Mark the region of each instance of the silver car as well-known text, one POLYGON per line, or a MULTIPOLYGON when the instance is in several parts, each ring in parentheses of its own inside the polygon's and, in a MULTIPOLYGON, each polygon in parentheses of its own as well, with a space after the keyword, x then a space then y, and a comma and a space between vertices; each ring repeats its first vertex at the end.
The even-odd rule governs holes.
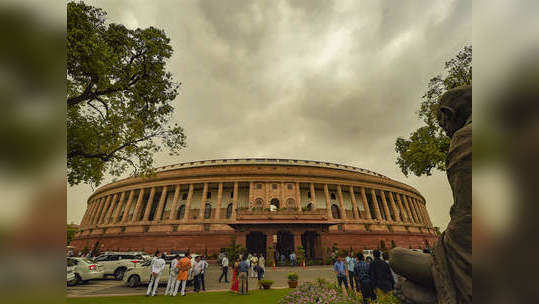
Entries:
POLYGON ((85 258, 71 257, 67 257, 67 267, 72 269, 75 279, 72 284, 77 284, 89 281, 90 280, 102 279, 104 276, 104 272, 100 269, 98 265, 91 260, 85 258))

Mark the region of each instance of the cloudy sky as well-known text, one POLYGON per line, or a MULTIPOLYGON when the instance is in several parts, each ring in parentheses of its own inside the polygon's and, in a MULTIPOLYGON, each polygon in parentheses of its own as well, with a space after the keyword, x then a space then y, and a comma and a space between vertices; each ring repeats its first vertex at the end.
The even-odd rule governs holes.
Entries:
MULTIPOLYGON (((378 0, 340 1, 291 0, 287 1, 187 1, 85 1, 107 11, 109 20, 132 28, 154 26, 164 29, 170 37, 174 53, 167 67, 183 85, 180 95, 176 98, 174 119, 185 128, 188 144, 181 156, 172 158, 165 154, 156 155, 156 166, 203 159, 256 157, 289 158, 329 161, 366 168, 415 187, 425 196, 433 224, 444 228, 449 220, 451 193, 445 174, 437 172, 428 177, 405 177, 395 163, 394 142, 398 136, 406 136, 421 124, 415 114, 428 80, 443 69, 443 63, 454 56, 463 46, 471 43, 471 1, 462 0, 418 1, 382 1, 378 0)), ((86 200, 93 190, 87 184, 68 188, 67 221, 79 223, 84 213, 86 200)))

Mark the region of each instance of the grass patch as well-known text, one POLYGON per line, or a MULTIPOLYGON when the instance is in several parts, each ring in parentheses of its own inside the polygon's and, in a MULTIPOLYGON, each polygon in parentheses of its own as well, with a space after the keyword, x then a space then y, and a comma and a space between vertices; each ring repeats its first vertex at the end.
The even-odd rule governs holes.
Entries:
POLYGON ((248 295, 237 295, 231 292, 202 292, 198 294, 188 293, 184 298, 178 294, 176 297, 165 296, 161 293, 160 295, 153 297, 146 297, 145 295, 137 296, 96 297, 80 298, 66 298, 68 304, 124 304, 148 304, 171 303, 194 304, 206 303, 225 304, 232 303, 236 304, 259 303, 276 303, 292 290, 287 288, 285 289, 255 290, 250 290, 248 295))

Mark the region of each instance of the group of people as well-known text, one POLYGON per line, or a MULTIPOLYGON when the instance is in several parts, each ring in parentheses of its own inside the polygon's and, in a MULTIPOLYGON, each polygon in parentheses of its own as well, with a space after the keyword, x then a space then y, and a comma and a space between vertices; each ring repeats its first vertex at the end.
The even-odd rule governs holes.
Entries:
POLYGON ((294 251, 291 251, 287 254, 284 253, 286 252, 275 252, 275 261, 281 262, 279 263, 282 265, 284 265, 287 261, 291 263, 289 264, 292 266, 296 266, 297 264, 297 260, 296 255, 294 251))
MULTIPOLYGON (((264 276, 265 270, 265 260, 264 256, 253 253, 254 254, 240 255, 238 260, 234 262, 232 274, 232 282, 230 290, 239 294, 247 294, 248 290, 248 278, 257 278, 260 282, 264 276)), ((228 283, 227 276, 229 265, 229 261, 226 255, 222 259, 221 265, 222 269, 222 273, 219 279, 220 284, 224 276, 225 283, 228 283)))
MULTIPOLYGON (((192 278, 195 293, 201 290, 205 291, 205 275, 208 265, 208 264, 204 256, 197 256, 193 262, 190 254, 188 251, 182 259, 177 255, 175 255, 170 263, 169 274, 165 295, 176 296, 179 290, 182 296, 185 296, 185 290, 188 280, 192 278)), ((146 295, 149 296, 155 296, 158 286, 160 277, 166 266, 166 253, 160 254, 158 250, 150 263, 151 274, 146 295)))
POLYGON ((337 276, 337 280, 340 287, 344 284, 345 288, 349 289, 348 281, 350 288, 362 293, 364 303, 369 303, 372 299, 373 303, 377 297, 376 292, 387 293, 394 289, 397 279, 396 275, 389 266, 389 255, 386 251, 382 254, 378 249, 373 251, 374 260, 369 257, 365 258, 360 252, 355 256, 341 256, 334 264, 334 270, 337 276))

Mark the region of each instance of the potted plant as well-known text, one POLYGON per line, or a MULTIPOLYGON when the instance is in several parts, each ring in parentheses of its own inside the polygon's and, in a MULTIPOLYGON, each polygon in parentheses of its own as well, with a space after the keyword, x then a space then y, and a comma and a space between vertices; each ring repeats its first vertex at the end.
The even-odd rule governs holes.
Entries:
POLYGON ((260 283, 264 289, 270 289, 272 284, 275 282, 271 280, 261 280, 260 283))
POLYGON ((295 273, 289 273, 288 276, 288 282, 289 288, 296 288, 298 283, 298 275, 295 273))

